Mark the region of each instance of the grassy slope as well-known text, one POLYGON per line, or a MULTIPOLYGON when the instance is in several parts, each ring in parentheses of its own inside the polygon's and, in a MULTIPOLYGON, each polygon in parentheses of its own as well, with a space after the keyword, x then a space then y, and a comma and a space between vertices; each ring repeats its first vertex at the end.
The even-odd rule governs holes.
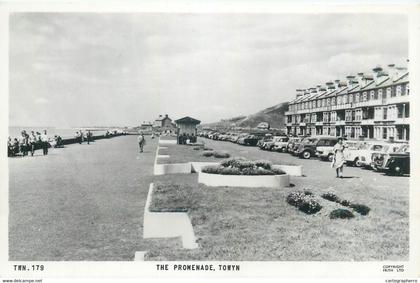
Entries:
POLYGON ((205 126, 216 127, 220 127, 224 128, 229 127, 233 123, 240 127, 255 127, 261 122, 268 122, 272 128, 284 128, 284 112, 287 111, 288 105, 287 103, 281 103, 274 106, 267 108, 256 113, 250 115, 237 118, 233 118, 224 120, 217 122, 208 124, 205 126))

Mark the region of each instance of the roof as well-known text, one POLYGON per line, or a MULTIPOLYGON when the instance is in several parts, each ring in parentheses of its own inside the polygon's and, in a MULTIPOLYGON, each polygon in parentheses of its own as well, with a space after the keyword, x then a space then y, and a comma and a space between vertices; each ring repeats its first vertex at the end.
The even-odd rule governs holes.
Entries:
POLYGON ((202 122, 199 120, 195 119, 188 116, 181 118, 177 120, 175 120, 175 123, 178 124, 199 124, 202 122))

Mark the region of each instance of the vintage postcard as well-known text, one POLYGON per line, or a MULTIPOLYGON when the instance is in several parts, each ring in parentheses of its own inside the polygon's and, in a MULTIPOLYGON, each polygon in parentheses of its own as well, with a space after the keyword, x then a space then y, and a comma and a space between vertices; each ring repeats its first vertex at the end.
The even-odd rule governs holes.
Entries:
POLYGON ((0 168, 1 196, 1 249, 0 278, 6 280, 65 278, 132 277, 331 277, 417 278, 419 274, 419 200, 417 128, 418 116, 420 16, 419 3, 357 5, 349 3, 277 4, 270 2, 202 2, 192 3, 178 1, 167 4, 150 2, 88 5, 76 2, 71 4, 4 3, 0 8, 1 118, 2 147, 0 168))

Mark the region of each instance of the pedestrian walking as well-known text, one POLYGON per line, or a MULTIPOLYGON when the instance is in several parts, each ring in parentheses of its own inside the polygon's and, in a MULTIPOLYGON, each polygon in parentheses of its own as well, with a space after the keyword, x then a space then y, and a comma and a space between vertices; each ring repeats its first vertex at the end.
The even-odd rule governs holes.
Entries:
POLYGON ((49 139, 48 134, 47 136, 47 132, 45 129, 44 132, 41 136, 42 150, 43 148, 43 155, 48 155, 49 139))
POLYGON ((86 134, 87 144, 90 144, 90 142, 92 134, 89 129, 86 134))
POLYGON ((343 143, 343 138, 340 137, 334 147, 333 150, 334 155, 333 160, 331 165, 336 171, 336 177, 338 178, 342 178, 343 176, 343 169, 345 161, 344 151, 346 147, 343 143))
POLYGON ((31 131, 31 133, 29 137, 29 142, 31 154, 32 157, 34 154, 37 142, 37 138, 34 132, 35 131, 31 131))
POLYGON ((139 145, 140 149, 140 153, 144 152, 143 151, 144 146, 146 142, 143 134, 142 132, 138 138, 139 145))

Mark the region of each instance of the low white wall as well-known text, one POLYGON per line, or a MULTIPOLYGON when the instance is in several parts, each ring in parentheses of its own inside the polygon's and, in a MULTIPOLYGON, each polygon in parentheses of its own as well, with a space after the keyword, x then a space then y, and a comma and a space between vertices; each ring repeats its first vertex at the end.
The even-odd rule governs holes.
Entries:
POLYGON ((143 234, 143 238, 166 238, 181 237, 182 241, 183 247, 187 249, 194 249, 198 247, 190 219, 187 213, 181 212, 150 212, 150 205, 153 195, 153 182, 150 185, 148 194, 144 211, 143 234))
POLYGON ((159 140, 159 144, 163 144, 161 145, 168 144, 172 144, 170 145, 174 144, 177 144, 177 141, 175 140, 159 140))
POLYGON ((282 188, 290 186, 290 176, 286 174, 284 175, 271 175, 255 176, 233 175, 207 174, 207 173, 199 172, 198 182, 204 184, 208 186, 218 186, 241 187, 265 187, 282 188))
POLYGON ((278 168, 282 170, 287 174, 293 176, 302 176, 302 166, 300 165, 273 165, 273 167, 278 168))
POLYGON ((168 158, 171 156, 169 155, 157 155, 157 158, 168 158))
POLYGON ((161 164, 155 163, 154 168, 154 175, 174 174, 191 173, 192 169, 191 168, 191 163, 185 163, 165 164, 161 164))

